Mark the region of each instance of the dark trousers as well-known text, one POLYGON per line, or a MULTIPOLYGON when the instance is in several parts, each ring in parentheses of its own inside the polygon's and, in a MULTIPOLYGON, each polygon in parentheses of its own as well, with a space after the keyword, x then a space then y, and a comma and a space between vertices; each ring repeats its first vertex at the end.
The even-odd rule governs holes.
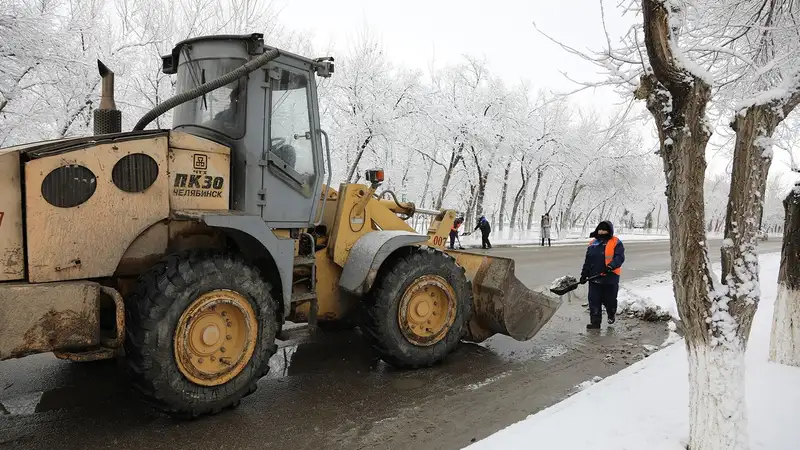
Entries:
POLYGON ((492 248, 491 244, 489 240, 489 234, 491 233, 482 232, 482 248, 486 249, 487 248, 492 248))
POLYGON ((551 242, 550 238, 541 238, 541 246, 543 246, 545 245, 545 241, 547 241, 547 246, 551 246, 551 242))
POLYGON ((617 297, 619 286, 618 284, 602 284, 589 282, 588 295, 590 314, 590 320, 592 324, 599 324, 602 320, 602 310, 604 306, 608 317, 615 317, 617 308, 617 297))
POLYGON ((455 231, 451 230, 449 234, 450 242, 450 249, 454 249, 455 243, 458 233, 459 232, 455 231))

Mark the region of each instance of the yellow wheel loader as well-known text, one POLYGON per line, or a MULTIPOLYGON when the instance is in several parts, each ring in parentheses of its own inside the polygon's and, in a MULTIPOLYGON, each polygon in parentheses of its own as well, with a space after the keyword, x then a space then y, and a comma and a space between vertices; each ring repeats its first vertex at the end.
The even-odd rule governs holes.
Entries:
POLYGON ((397 367, 427 367, 442 360, 463 340, 480 342, 499 332, 518 340, 529 340, 553 316, 561 301, 547 291, 530 291, 515 276, 512 260, 443 249, 456 212, 421 210, 380 189, 383 171, 367 171, 367 184, 342 184, 337 191, 330 187, 331 160, 327 135, 320 127, 315 76, 330 77, 334 70, 333 58, 309 59, 266 46, 261 35, 195 37, 177 44, 171 54, 163 56, 163 72, 176 75, 176 95, 148 112, 130 132, 121 132, 121 115, 113 100, 114 74, 100 62, 101 101, 94 118, 94 135, 27 144, 0 150, 0 361, 48 351, 68 361, 89 361, 122 356, 134 387, 158 409, 180 417, 194 417, 236 406, 266 372, 286 320, 315 326, 352 321, 383 360, 397 367), (416 213, 432 215, 428 234, 419 234, 405 222, 416 213), (152 120, 171 109, 172 130, 144 130, 152 120))

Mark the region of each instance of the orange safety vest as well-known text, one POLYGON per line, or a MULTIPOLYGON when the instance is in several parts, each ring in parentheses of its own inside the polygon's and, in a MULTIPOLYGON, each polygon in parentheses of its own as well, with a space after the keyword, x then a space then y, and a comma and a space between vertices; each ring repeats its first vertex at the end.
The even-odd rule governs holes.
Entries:
MULTIPOLYGON (((605 247, 605 264, 607 265, 611 263, 613 259, 616 245, 619 240, 616 236, 613 236, 607 243, 605 247)), ((621 266, 611 271, 617 275, 621 275, 621 266)), ((589 245, 591 245, 598 239, 593 239, 589 245)))

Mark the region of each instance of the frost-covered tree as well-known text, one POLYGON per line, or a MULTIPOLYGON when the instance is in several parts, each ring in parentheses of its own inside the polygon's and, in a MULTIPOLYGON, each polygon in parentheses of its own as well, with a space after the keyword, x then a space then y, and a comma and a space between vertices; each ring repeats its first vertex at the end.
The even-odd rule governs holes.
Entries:
MULTIPOLYGON (((123 129, 129 129, 141 114, 172 95, 174 79, 162 73, 160 56, 169 52, 174 44, 189 37, 207 34, 233 34, 262 32, 269 43, 291 49, 302 48, 308 40, 288 32, 277 24, 271 3, 251 0, 183 0, 177 6, 156 0, 0 0, 0 145, 91 133, 91 114, 98 102, 100 78, 97 73, 97 59, 103 60, 116 74, 117 104, 123 111, 123 129)), ((166 114, 156 120, 152 126, 170 127, 170 115, 166 114)))
MULTIPOLYGON (((335 139, 336 163, 346 162, 341 180, 351 182, 358 180, 360 172, 379 162, 390 162, 395 151, 408 151, 409 140, 400 132, 412 123, 413 116, 419 113, 420 76, 418 72, 395 67, 389 60, 377 38, 365 28, 350 45, 348 51, 338 59, 337 73, 332 79, 323 100, 327 114, 325 118, 335 139)), ((390 181, 397 180, 399 172, 392 171, 390 181)))
POLYGON ((684 329, 689 362, 690 400, 689 449, 742 449, 749 448, 744 390, 744 353, 760 295, 758 273, 757 240, 772 152, 773 133, 800 101, 800 40, 798 36, 798 2, 692 0, 633 0, 625 9, 637 15, 639 22, 623 38, 621 46, 615 48, 609 36, 606 49, 588 56, 567 47, 572 52, 586 57, 606 71, 610 79, 602 84, 615 86, 621 94, 644 100, 657 130, 666 181, 674 292, 684 329), (722 117, 735 134, 730 186, 726 207, 721 280, 717 281, 710 269, 706 236, 704 185, 707 145, 714 129, 720 126, 714 119, 722 117))
MULTIPOLYGON (((388 175, 384 187, 425 208, 456 208, 472 223, 476 214, 483 214, 510 233, 538 228, 538 217, 546 211, 563 218, 568 227, 583 227, 592 219, 618 216, 624 203, 640 218, 652 210, 651 179, 637 179, 643 160, 618 158, 623 152, 637 153, 637 135, 624 127, 609 127, 605 116, 580 109, 567 98, 545 95, 546 87, 523 83, 512 87, 491 72, 489 61, 467 55, 460 61, 423 74, 394 63, 366 28, 341 48, 324 51, 336 57, 338 72, 330 79, 318 80, 323 128, 330 132, 335 182, 358 181, 365 168, 384 167, 388 175), (602 156, 596 155, 605 132, 612 136, 624 131, 626 151, 614 148, 602 156)), ((91 118, 99 96, 98 58, 116 73, 116 103, 123 112, 123 130, 129 129, 142 114, 173 95, 175 78, 162 73, 160 56, 169 52, 178 40, 210 34, 264 33, 267 44, 313 56, 308 34, 298 34, 281 26, 277 11, 267 2, 248 0, 182 0, 177 4, 156 0, 0 0, 0 146, 92 133, 91 118)), ((169 129, 172 118, 167 112, 149 126, 169 129)), ((413 220, 424 230, 428 218, 419 215, 413 220)))
MULTIPOLYGON (((778 279, 778 290, 773 317, 770 344, 770 359, 775 362, 800 367, 800 179, 797 175, 783 201, 785 215, 781 261, 778 279)), ((781 135, 780 145, 787 153, 792 171, 800 175, 800 130, 798 120, 781 135)))

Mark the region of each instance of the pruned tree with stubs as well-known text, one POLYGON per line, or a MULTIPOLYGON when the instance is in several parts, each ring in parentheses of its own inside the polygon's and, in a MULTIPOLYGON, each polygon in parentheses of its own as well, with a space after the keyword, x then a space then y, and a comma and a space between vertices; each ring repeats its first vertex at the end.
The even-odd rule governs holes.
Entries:
POLYGON ((608 75, 607 80, 595 84, 613 85, 623 96, 644 100, 656 129, 666 182, 674 295, 683 326, 689 362, 689 450, 749 448, 744 387, 745 365, 744 356, 752 322, 760 298, 757 241, 772 150, 773 134, 800 101, 800 40, 797 35, 800 4, 794 2, 697 0, 635 0, 624 6, 624 12, 636 14, 638 21, 616 47, 609 35, 605 49, 589 55, 561 45, 568 51, 592 61, 608 75), (725 219, 721 279, 717 280, 710 267, 706 234, 705 205, 706 150, 713 131, 727 125, 735 134, 730 182, 725 219), (726 118, 726 123, 711 122, 710 117, 726 118))
POLYGON ((791 170, 796 176, 783 200, 783 208, 785 213, 781 262, 778 278, 778 289, 773 318, 769 349, 770 360, 777 363, 800 367, 800 160, 800 127, 800 121, 795 120, 794 123, 784 129, 777 146, 785 150, 791 170))

